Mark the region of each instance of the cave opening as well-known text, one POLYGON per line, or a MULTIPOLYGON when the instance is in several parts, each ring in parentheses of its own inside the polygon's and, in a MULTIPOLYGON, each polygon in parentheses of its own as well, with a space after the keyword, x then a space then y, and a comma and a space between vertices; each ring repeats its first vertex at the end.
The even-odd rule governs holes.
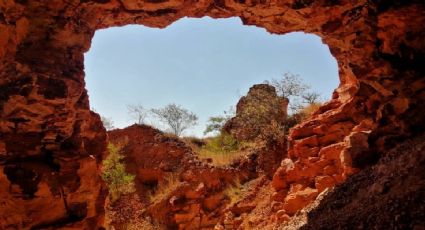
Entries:
MULTIPOLYGON (((300 32, 296 32, 283 35, 270 34, 265 29, 252 26, 243 26, 240 18, 214 19, 205 17, 200 19, 183 18, 163 29, 151 28, 138 25, 129 25, 122 27, 113 27, 96 31, 89 50, 85 55, 85 79, 92 109, 112 121, 115 128, 123 128, 137 122, 128 111, 128 105, 142 105, 145 109, 156 108, 172 103, 181 105, 199 116, 199 122, 193 129, 186 131, 183 135, 202 137, 209 117, 216 116, 232 107, 235 107, 241 97, 246 94, 251 86, 275 79, 281 79, 283 75, 288 74, 295 76, 305 85, 309 86, 308 92, 318 93, 320 103, 324 103, 332 98, 332 93, 339 83, 337 62, 319 36, 300 32)), ((161 129, 165 129, 158 120, 151 116, 145 122, 161 129)), ((301 98, 290 98, 289 114, 294 113, 295 109, 291 105, 297 103, 301 104, 301 98)))
MULTIPOLYGON (((337 186, 313 213, 308 213, 308 225, 304 229, 331 228, 359 225, 369 229, 384 226, 397 226, 401 228, 421 226, 423 205, 420 201, 423 182, 422 173, 424 116, 424 72, 421 63, 424 52, 423 40, 425 16, 423 2, 415 1, 347 1, 324 0, 320 1, 191 1, 98 0, 92 1, 3 1, 0 5, 0 64, 2 79, 0 83, 0 109, 2 113, 0 140, 0 187, 3 207, 0 211, 2 228, 23 228, 28 229, 47 228, 104 229, 106 189, 99 175, 100 161, 105 155, 108 138, 97 114, 90 110, 85 81, 90 85, 90 75, 84 76, 83 53, 88 50, 96 30, 132 24, 171 29, 176 23, 169 25, 181 18, 210 16, 215 18, 240 17, 244 25, 256 25, 276 34, 303 31, 319 35, 328 45, 338 61, 340 84, 331 101, 320 108, 321 114, 292 129, 289 136, 293 144, 288 148, 288 157, 277 163, 279 167, 274 173, 271 186, 259 185, 267 191, 274 192, 277 196, 258 196, 260 205, 264 199, 269 211, 265 213, 248 211, 255 219, 247 219, 249 225, 262 229, 263 223, 270 223, 277 227, 314 201, 321 191, 337 186), (367 151, 384 153, 376 165, 357 168, 367 151), (406 142, 392 152, 391 145, 415 137, 419 139, 406 142), (295 202, 300 195, 304 203, 295 202), (362 207, 352 210, 353 204, 362 207), (283 205, 275 205, 277 200, 283 205)), ((226 172, 223 178, 219 175, 203 174, 207 181, 204 185, 214 189, 229 176, 226 172)), ((105 116, 112 116, 95 105, 93 90, 89 87, 92 106, 105 116)), ((143 84, 133 81, 140 91, 147 91, 142 86, 158 89, 158 84, 143 84)), ((176 165, 157 164, 158 168, 171 171, 176 165)), ((191 227, 200 222, 198 216, 183 225, 191 227)), ((122 71, 117 74, 123 82, 127 82, 122 71)), ((262 155, 252 155, 260 164, 262 155)), ((111 96, 118 98, 116 93, 107 89, 111 96)), ((149 98, 141 98, 141 103, 150 102, 149 98)), ((246 165, 252 172, 257 165, 246 165)), ((119 88, 121 92, 130 93, 127 88, 119 88)), ((241 220, 235 219, 230 224, 239 224, 241 220)), ((162 63, 162 58, 155 57, 154 61, 162 63)), ((124 102, 122 107, 116 111, 126 111, 124 102)), ((246 67, 259 66, 244 62, 246 67)), ((239 58, 231 58, 230 63, 237 62, 239 58)), ((114 104, 107 97, 105 104, 114 104)), ((178 93, 171 93, 174 100, 178 93)))

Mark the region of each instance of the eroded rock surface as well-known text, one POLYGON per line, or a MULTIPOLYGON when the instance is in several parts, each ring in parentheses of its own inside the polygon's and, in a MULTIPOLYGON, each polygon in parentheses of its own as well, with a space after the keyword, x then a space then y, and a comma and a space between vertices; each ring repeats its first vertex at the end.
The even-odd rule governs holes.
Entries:
MULTIPOLYGON (((239 16, 245 25, 254 25, 266 28, 270 33, 282 34, 293 31, 303 31, 321 36, 338 62, 341 83, 330 102, 326 103, 313 117, 291 131, 289 158, 284 160, 273 181, 277 193, 274 197, 280 202, 289 202, 290 198, 302 191, 314 191, 343 182, 356 171, 376 162, 394 143, 417 135, 425 130, 425 71, 423 63, 425 56, 425 6, 421 0, 400 1, 332 0, 307 1, 295 0, 274 1, 256 1, 206 0, 194 2, 181 0, 154 1, 95 0, 91 1, 3 0, 0 4, 0 222, 0 227, 17 229, 74 227, 80 229, 94 229, 102 224, 104 192, 97 170, 106 146, 106 137, 98 116, 90 111, 87 94, 84 88, 83 53, 89 49, 91 39, 96 29, 129 24, 139 24, 162 28, 184 16, 193 17, 210 16, 216 18, 239 16)), ((287 215, 281 208, 279 216, 287 215)))
POLYGON ((232 135, 239 141, 252 141, 258 139, 267 139, 268 136, 276 136, 276 133, 282 132, 287 115, 288 99, 278 96, 274 87, 267 84, 257 84, 250 88, 246 96, 244 96, 237 102, 235 117, 232 118, 224 125, 223 130, 232 135))
POLYGON ((140 195, 144 195, 147 189, 152 189, 156 187, 160 181, 163 181, 167 173, 179 173, 187 167, 195 166, 200 164, 191 149, 175 137, 165 135, 160 131, 145 125, 133 125, 124 129, 116 129, 108 132, 110 142, 121 148, 125 158, 125 162, 127 171, 136 176, 136 187, 140 195))
POLYGON ((353 225, 366 229, 379 229, 383 227, 390 229, 422 229, 425 225, 425 204, 423 198, 425 194, 424 188, 425 184, 424 170, 425 166, 425 136, 420 136, 412 140, 406 141, 387 153, 376 165, 369 167, 347 179, 345 183, 338 186, 327 196, 322 201, 318 207, 308 214, 308 219, 305 226, 301 229, 351 229, 353 225))
POLYGON ((246 169, 240 169, 229 167, 216 167, 206 162, 201 162, 188 146, 176 137, 169 136, 153 128, 143 125, 135 125, 122 129, 117 129, 109 132, 110 141, 121 148, 121 154, 125 157, 124 161, 128 172, 136 176, 135 183, 139 205, 135 205, 134 195, 127 196, 112 205, 111 209, 114 213, 111 223, 116 229, 125 229, 130 218, 150 219, 162 229, 212 229, 223 218, 225 210, 231 200, 225 193, 226 189, 239 183, 243 183, 252 179, 252 174, 246 169), (120 210, 130 210, 126 219, 124 213, 116 213, 120 210))

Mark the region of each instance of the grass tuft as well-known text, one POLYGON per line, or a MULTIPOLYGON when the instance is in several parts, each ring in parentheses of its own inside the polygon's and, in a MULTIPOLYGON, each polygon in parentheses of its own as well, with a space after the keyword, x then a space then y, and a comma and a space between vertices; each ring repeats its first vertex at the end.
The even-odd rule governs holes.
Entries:
POLYGON ((228 207, 230 207, 237 203, 242 197, 243 193, 242 195, 243 186, 238 179, 235 183, 227 187, 223 192, 223 194, 230 200, 230 204, 229 202, 228 207))
POLYGON ((148 198, 150 203, 157 203, 163 200, 168 198, 171 194, 174 191, 181 185, 180 176, 179 178, 179 173, 170 173, 164 178, 164 182, 160 183, 153 193, 149 194, 148 198))
POLYGON ((245 150, 252 147, 254 143, 243 142, 239 142, 232 136, 228 134, 223 133, 216 136, 203 139, 196 138, 190 137, 184 139, 186 143, 188 143, 197 154, 200 159, 210 159, 215 166, 224 166, 229 165, 246 154, 245 150))

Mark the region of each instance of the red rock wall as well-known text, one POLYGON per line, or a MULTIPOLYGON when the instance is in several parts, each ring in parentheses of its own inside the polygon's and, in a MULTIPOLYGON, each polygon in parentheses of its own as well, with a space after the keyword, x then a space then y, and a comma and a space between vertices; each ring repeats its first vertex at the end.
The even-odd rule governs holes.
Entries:
MULTIPOLYGON (((425 8, 422 1, 310 0, 251 0, 151 1, 127 0, 2 0, 0 5, 0 228, 12 227, 28 229, 32 227, 53 226, 57 228, 67 225, 90 229, 95 228, 101 220, 104 194, 97 172, 98 164, 105 149, 106 136, 98 115, 90 112, 87 94, 84 88, 83 53, 89 49, 91 39, 96 29, 129 24, 139 24, 162 28, 184 16, 195 17, 209 16, 219 18, 239 16, 245 25, 255 25, 266 28, 271 33, 282 34, 293 31, 303 31, 320 35, 338 61, 341 83, 331 102, 323 106, 317 115, 291 131, 292 146, 289 155, 275 177, 275 186, 279 193, 291 192, 285 201, 288 207, 293 207, 289 201, 300 192, 310 199, 324 187, 339 183, 356 170, 374 161, 376 150, 385 150, 391 143, 424 131, 425 72, 423 63, 425 50, 424 34, 425 8)), ((293 211, 304 205, 297 205, 293 211)))

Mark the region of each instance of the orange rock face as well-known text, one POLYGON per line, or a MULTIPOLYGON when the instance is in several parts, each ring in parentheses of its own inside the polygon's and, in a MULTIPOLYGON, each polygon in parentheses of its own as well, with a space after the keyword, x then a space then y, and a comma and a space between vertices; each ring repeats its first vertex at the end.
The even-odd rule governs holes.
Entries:
MULTIPOLYGON (((98 115, 90 112, 87 94, 84 88, 83 53, 89 49, 91 39, 96 29, 129 24, 141 24, 153 27, 163 28, 182 17, 195 17, 210 16, 215 18, 240 17, 245 25, 256 25, 276 34, 282 34, 293 31, 302 31, 319 35, 328 46, 338 62, 341 83, 334 93, 332 100, 321 107, 312 118, 291 130, 289 157, 293 166, 282 166, 275 175, 274 183, 278 192, 300 184, 310 191, 331 185, 322 179, 329 175, 337 183, 341 183, 359 169, 376 162, 379 157, 396 142, 417 135, 425 130, 425 72, 423 62, 425 55, 424 29, 425 19, 425 7, 422 1, 356 1, 338 0, 302 1, 298 0, 268 1, 215 1, 209 0, 192 2, 180 0, 163 1, 119 0, 65 1, 5 0, 0 2, 0 228, 62 228, 95 229, 102 224, 104 189, 98 175, 98 167, 106 146, 106 136, 98 115)), ((289 197, 298 195, 289 191, 289 197)))
POLYGON ((273 135, 273 131, 277 133, 282 129, 287 116, 288 99, 278 96, 274 87, 267 84, 258 84, 250 87, 248 94, 240 99, 236 108, 236 115, 225 124, 223 128, 225 132, 232 134, 238 141, 251 141, 260 138, 264 139, 268 136, 273 135))
POLYGON ((299 184, 293 184, 290 190, 288 195, 285 198, 283 206, 283 209, 287 214, 292 215, 296 213, 299 210, 304 207, 312 201, 318 194, 318 193, 317 189, 312 189, 308 187, 303 189, 303 186, 299 184))
POLYGON ((189 167, 199 165, 195 155, 193 155, 192 150, 183 143, 174 137, 167 137, 161 132, 148 126, 143 126, 133 125, 124 129, 116 129, 108 132, 109 140, 117 146, 122 146, 122 150, 125 155, 125 162, 127 171, 136 176, 136 189, 142 193, 153 186, 157 186, 159 182, 164 180, 164 176, 168 173, 172 173, 182 170, 185 166, 189 167))
POLYGON ((250 176, 246 169, 224 168, 217 168, 205 162, 201 162, 188 146, 176 137, 170 137, 151 127, 144 125, 133 125, 124 129, 117 129, 108 132, 110 142, 122 148, 121 153, 124 157, 127 172, 135 176, 135 185, 140 204, 132 206, 125 203, 134 203, 134 199, 124 198, 111 207, 116 213, 110 223, 117 229, 127 229, 125 224, 128 218, 141 218, 148 217, 168 229, 188 229, 211 228, 222 218, 222 213, 229 200, 223 192, 228 187, 237 181, 246 181, 250 176), (130 211, 125 219, 119 210, 132 210, 135 206, 137 210, 130 211), (139 214, 140 209, 146 210, 139 214))

